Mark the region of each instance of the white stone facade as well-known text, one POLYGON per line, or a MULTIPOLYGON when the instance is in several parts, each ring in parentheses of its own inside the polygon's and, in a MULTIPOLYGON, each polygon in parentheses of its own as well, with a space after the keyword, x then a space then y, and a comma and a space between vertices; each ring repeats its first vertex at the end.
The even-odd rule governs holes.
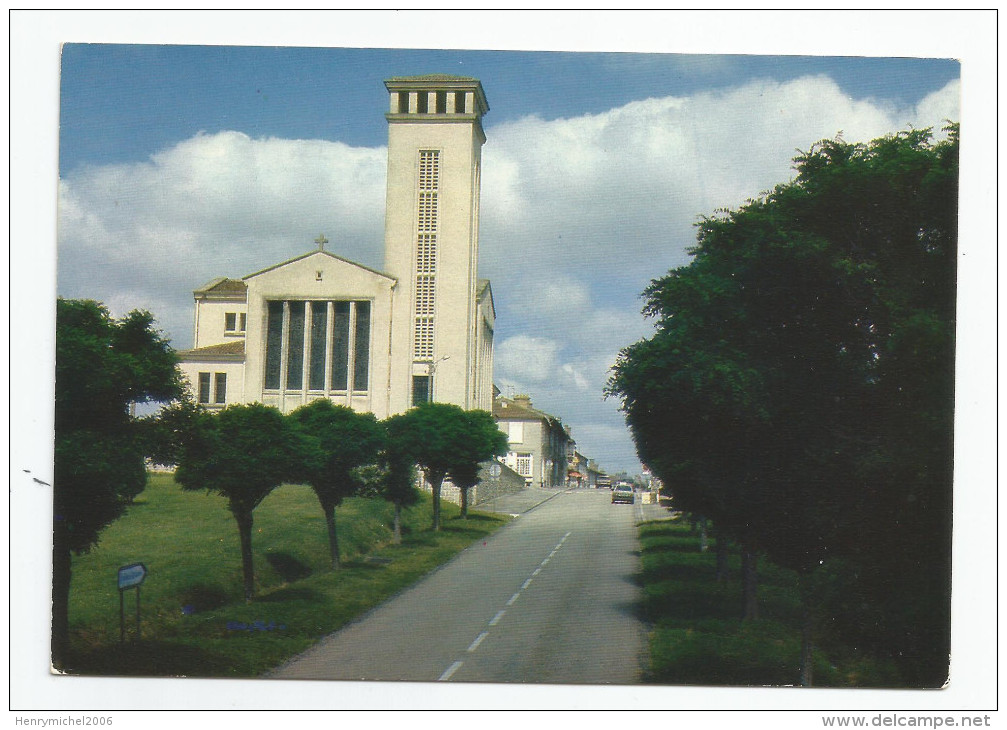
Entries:
POLYGON ((456 404, 464 408, 492 409, 493 335, 496 316, 489 282, 477 278, 481 146, 485 140, 480 119, 488 109, 479 80, 447 76, 427 76, 386 80, 390 96, 387 194, 385 229, 385 271, 377 271, 324 251, 321 236, 318 249, 239 279, 218 279, 195 291, 194 348, 181 354, 181 367, 196 398, 211 408, 239 402, 262 402, 288 412, 318 397, 384 418, 406 410, 423 399, 456 404), (224 397, 218 395, 217 383, 223 385, 224 397))

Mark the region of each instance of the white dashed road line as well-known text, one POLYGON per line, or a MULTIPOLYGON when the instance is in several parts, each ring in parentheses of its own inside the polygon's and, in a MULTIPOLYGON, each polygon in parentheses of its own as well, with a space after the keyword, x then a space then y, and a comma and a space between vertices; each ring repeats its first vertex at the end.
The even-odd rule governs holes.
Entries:
MULTIPOLYGON (((533 572, 531 576, 524 581, 519 591, 515 592, 506 603, 508 607, 512 606, 526 589, 531 585, 533 577, 537 576, 556 554, 572 533, 568 531, 548 555, 533 572)), ((448 681, 464 663, 460 660, 455 662, 439 677, 438 681, 448 681)), ((474 652, 489 635, 489 631, 483 631, 472 641, 467 650, 468 654, 474 652)), ((501 609, 489 622, 490 627, 496 626, 506 613, 506 609, 501 609)))
POLYGON ((473 652, 477 649, 479 645, 488 635, 488 631, 483 631, 470 645, 467 650, 469 653, 473 652))
POLYGON ((461 661, 456 661, 441 675, 438 681, 446 681, 462 666, 463 662, 461 661))

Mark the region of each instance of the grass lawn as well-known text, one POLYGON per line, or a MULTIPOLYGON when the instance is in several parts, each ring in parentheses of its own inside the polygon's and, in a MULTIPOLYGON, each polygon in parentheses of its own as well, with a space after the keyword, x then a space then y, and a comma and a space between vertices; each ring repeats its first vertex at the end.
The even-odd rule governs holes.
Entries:
MULTIPOLYGON (((640 525, 644 614, 651 624, 649 682, 664 684, 755 686, 798 685, 800 673, 800 604, 796 573, 782 569, 763 559, 759 561, 759 620, 743 623, 739 556, 732 553, 729 564, 731 579, 725 584, 716 583, 714 549, 701 553, 698 534, 693 534, 685 520, 668 519, 640 525)), ((814 685, 823 687, 890 686, 899 684, 895 668, 877 662, 847 647, 833 644, 814 651, 814 685)))
POLYGON ((249 604, 244 602, 237 526, 222 497, 182 491, 168 474, 151 474, 146 489, 122 518, 103 531, 100 544, 87 555, 74 556, 70 601, 71 648, 67 671, 83 674, 140 676, 255 677, 274 667, 416 581, 478 539, 503 525, 507 518, 473 512, 465 522, 458 517, 458 507, 442 501, 442 530, 430 532, 431 506, 429 495, 403 513, 403 544, 391 545, 393 507, 383 500, 352 498, 335 510, 343 568, 330 572, 327 537, 322 511, 310 487, 286 484, 272 493, 254 512, 253 542, 257 597, 249 604), (119 597, 116 585, 117 568, 133 562, 144 562, 149 573, 140 590, 142 634, 135 638, 135 591, 125 592, 127 643, 119 643, 119 597))

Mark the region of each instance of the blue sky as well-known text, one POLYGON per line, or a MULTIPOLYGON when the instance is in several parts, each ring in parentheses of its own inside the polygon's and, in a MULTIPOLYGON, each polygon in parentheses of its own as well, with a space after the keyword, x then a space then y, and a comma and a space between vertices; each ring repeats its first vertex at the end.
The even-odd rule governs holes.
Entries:
POLYGON ((81 164, 101 164, 141 160, 200 131, 239 130, 251 136, 338 140, 354 146, 383 146, 386 128, 365 110, 383 108, 385 93, 381 81, 393 75, 447 72, 478 77, 492 93, 488 127, 532 114, 547 120, 601 113, 634 100, 730 88, 759 77, 783 81, 816 74, 828 75, 845 94, 858 98, 873 98, 902 105, 914 103, 959 76, 959 63, 952 59, 543 52, 539 53, 354 49, 78 44, 65 46, 62 53, 60 167, 63 174, 81 164), (338 112, 319 98, 332 98, 348 112, 338 112))
POLYGON ((536 405, 568 423, 582 452, 611 472, 641 469, 615 401, 603 397, 607 374, 620 349, 649 333, 638 296, 650 280, 686 262, 695 219, 721 206, 734 206, 789 177, 793 151, 840 132, 853 141, 957 117, 959 63, 945 59, 611 53, 447 51, 95 44, 70 44, 63 47, 60 93, 60 194, 58 291, 62 296, 99 298, 119 314, 137 306, 151 310, 179 350, 191 346, 191 290, 216 276, 240 276, 303 253, 319 230, 326 232, 336 252, 368 265, 381 267, 386 93, 381 80, 390 76, 445 72, 480 77, 490 102, 484 163, 480 275, 493 279, 498 319, 495 381, 505 394, 528 393, 536 405))
MULTIPOLYGON (((338 251, 364 263, 379 261, 383 205, 384 77, 435 70, 481 77, 490 101, 483 183, 482 275, 492 276, 501 313, 497 374, 570 423, 584 451, 610 468, 634 467, 633 449, 615 404, 598 397, 607 364, 624 345, 646 334, 638 294, 650 279, 686 261, 696 216, 744 199, 790 177, 793 152, 840 130, 849 141, 939 121, 958 101, 956 67, 941 59, 960 59, 963 159, 958 351, 957 421, 955 519, 971 529, 955 531, 954 681, 938 694, 859 691, 839 698, 813 691, 785 697, 790 709, 903 707, 922 712, 996 704, 996 664, 983 628, 997 622, 996 599, 985 563, 996 546, 996 401, 988 391, 996 379, 996 158, 996 14, 963 11, 420 12, 104 12, 60 10, 10 13, 11 236, 11 390, 11 514, 36 516, 11 522, 12 582, 22 599, 11 604, 12 656, 45 656, 48 644, 48 523, 52 494, 28 477, 51 482, 53 313, 56 293, 102 298, 118 313, 148 307, 182 348, 191 340, 191 290, 213 276, 246 274, 304 251, 322 230, 338 251), (215 50, 220 60, 129 50, 136 43, 257 48, 215 50), (67 54, 60 88, 60 44, 113 42, 119 55, 67 54), (412 48, 420 45, 478 52, 314 50, 323 48, 412 48), (253 161, 277 186, 248 177, 253 161)), ((72 682, 27 671, 12 673, 12 699, 51 709, 180 707, 283 708, 499 707, 501 688, 424 686, 410 694, 361 683, 339 688, 230 682, 225 696, 216 682, 144 683, 72 682)), ((513 687, 503 697, 510 707, 781 709, 780 690, 706 691, 700 688, 650 688, 627 695, 572 688, 513 687)), ((748 716, 756 727, 774 727, 787 718, 771 712, 748 716)), ((728 727, 735 718, 703 714, 700 723, 728 727)))

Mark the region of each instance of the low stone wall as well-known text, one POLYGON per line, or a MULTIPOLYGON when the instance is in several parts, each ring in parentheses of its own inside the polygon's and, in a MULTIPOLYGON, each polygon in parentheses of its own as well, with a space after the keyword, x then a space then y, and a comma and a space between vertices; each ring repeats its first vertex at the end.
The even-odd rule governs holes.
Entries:
MULTIPOLYGON (((505 465, 498 462, 486 462, 480 466, 479 483, 469 491, 469 505, 473 507, 487 502, 502 495, 516 493, 526 488, 525 479, 505 465), (499 467, 499 476, 493 476, 490 469, 494 464, 499 467)), ((461 490, 446 478, 441 487, 441 499, 456 504, 461 504, 461 490)), ((420 487, 427 492, 432 491, 430 486, 420 475, 420 487)))

